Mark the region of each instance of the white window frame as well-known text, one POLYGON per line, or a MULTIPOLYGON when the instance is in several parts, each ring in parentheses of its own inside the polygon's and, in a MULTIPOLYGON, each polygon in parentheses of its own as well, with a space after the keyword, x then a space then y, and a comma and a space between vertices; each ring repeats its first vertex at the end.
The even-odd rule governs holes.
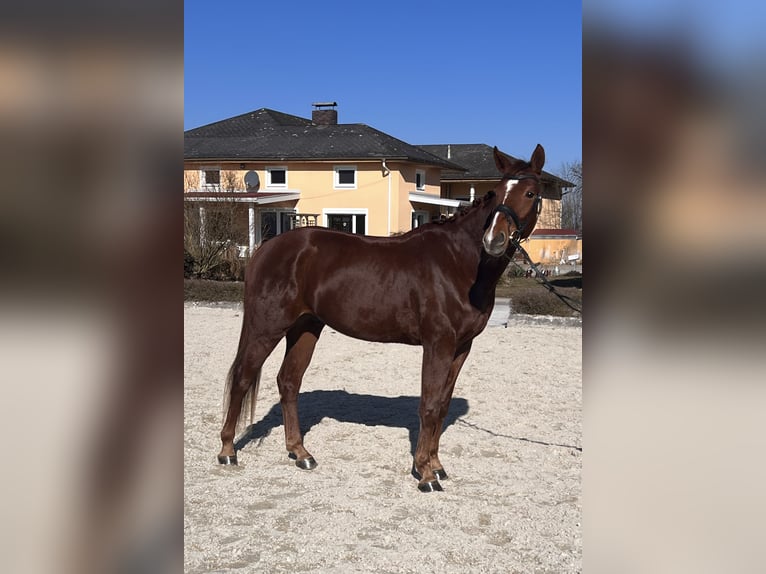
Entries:
POLYGON ((266 189, 288 189, 288 170, 287 166, 268 166, 265 168, 266 176, 266 189), (272 182, 271 173, 273 171, 278 171, 284 171, 285 175, 285 183, 278 183, 276 184, 272 182))
MULTIPOLYGON (((369 212, 369 208, 322 208, 322 214, 323 226, 327 228, 329 225, 329 215, 365 215, 365 224, 366 228, 364 231, 364 235, 368 235, 370 226, 369 212)), ((352 217, 352 233, 357 234, 356 225, 356 218, 352 217)))
POLYGON ((358 171, 356 165, 334 165, 334 189, 357 189, 358 179, 358 171), (341 184, 339 181, 339 171, 354 171, 354 184, 341 184))
POLYGON ((425 191, 426 185, 426 171, 421 169, 416 169, 415 184, 416 182, 416 190, 421 191, 425 191), (417 185, 418 176, 422 177, 421 178, 421 185, 417 185))
POLYGON ((262 234, 263 219, 262 217, 264 212, 276 212, 276 236, 280 235, 286 231, 282 229, 282 213, 288 213, 294 216, 297 212, 295 208, 275 208, 263 206, 254 211, 255 239, 256 243, 260 243, 263 239, 262 234))
POLYGON ((199 168, 199 183, 201 191, 221 191, 221 186, 220 182, 221 180, 221 170, 220 166, 203 166, 199 168), (219 175, 219 183, 207 183, 206 178, 205 171, 218 171, 219 175))

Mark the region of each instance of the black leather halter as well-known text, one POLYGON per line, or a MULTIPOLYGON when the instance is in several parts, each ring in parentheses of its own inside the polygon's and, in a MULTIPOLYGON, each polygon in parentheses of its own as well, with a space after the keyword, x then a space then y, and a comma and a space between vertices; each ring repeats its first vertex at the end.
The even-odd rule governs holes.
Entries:
MULTIPOLYGON (((520 235, 522 235, 526 227, 526 223, 522 226, 518 215, 509 207, 502 203, 500 203, 495 209, 493 213, 501 213, 505 216, 507 220, 512 221, 520 235)), ((512 179, 520 181, 524 179, 532 179, 539 183, 539 176, 532 174, 522 174, 515 176, 505 176, 502 180, 512 179)), ((541 208, 541 197, 540 193, 537 193, 534 208, 539 216, 541 208)))
POLYGON ((507 219, 511 220, 515 225, 516 229, 521 230, 521 225, 517 215, 511 208, 502 203, 495 208, 495 213, 501 213, 505 215, 507 219))

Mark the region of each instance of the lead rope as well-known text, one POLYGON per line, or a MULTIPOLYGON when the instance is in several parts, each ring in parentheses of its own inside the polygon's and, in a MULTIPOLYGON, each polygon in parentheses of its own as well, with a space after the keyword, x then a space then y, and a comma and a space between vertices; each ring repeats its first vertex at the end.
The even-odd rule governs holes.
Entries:
MULTIPOLYGON (((524 258, 535 272, 535 278, 540 280, 540 284, 557 297, 572 310, 581 315, 582 314, 582 310, 576 306, 572 298, 558 292, 553 284, 548 281, 544 275, 533 261, 524 248, 523 248, 518 240, 512 239, 511 241, 515 247, 517 249, 521 252, 524 258)), ((523 268, 506 253, 505 256, 511 263, 523 270, 523 268)))

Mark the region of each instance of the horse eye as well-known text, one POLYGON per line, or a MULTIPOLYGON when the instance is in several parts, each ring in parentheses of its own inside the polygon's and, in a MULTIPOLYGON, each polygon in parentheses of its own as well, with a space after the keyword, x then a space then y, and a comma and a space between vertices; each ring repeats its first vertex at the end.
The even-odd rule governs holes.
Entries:
POLYGON ((529 198, 533 198, 535 194, 531 191, 530 191, 526 193, 526 197, 529 198))

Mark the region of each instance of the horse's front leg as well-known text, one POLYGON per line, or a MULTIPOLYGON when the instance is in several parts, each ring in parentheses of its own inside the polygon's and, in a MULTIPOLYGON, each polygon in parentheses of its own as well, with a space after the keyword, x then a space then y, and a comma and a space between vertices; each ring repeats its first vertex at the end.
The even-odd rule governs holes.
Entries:
MULTIPOLYGON (((442 421, 443 398, 447 390, 446 386, 455 354, 455 346, 444 341, 424 345, 422 372, 421 397, 419 406, 420 428, 414 459, 413 474, 419 479, 418 488, 423 492, 439 491, 443 490, 440 484, 432 466, 432 453, 438 451, 438 440, 440 433, 440 425, 442 421)), ((448 395, 451 396, 451 388, 448 395)))
POLYGON ((438 454, 440 437, 443 431, 444 421, 448 413, 449 408, 456 381, 461 369, 471 350, 472 340, 458 348, 458 349, 452 361, 445 385, 440 396, 440 409, 435 438, 432 442, 430 456, 430 464, 435 476, 439 480, 443 480, 449 478, 439 458, 438 454))

